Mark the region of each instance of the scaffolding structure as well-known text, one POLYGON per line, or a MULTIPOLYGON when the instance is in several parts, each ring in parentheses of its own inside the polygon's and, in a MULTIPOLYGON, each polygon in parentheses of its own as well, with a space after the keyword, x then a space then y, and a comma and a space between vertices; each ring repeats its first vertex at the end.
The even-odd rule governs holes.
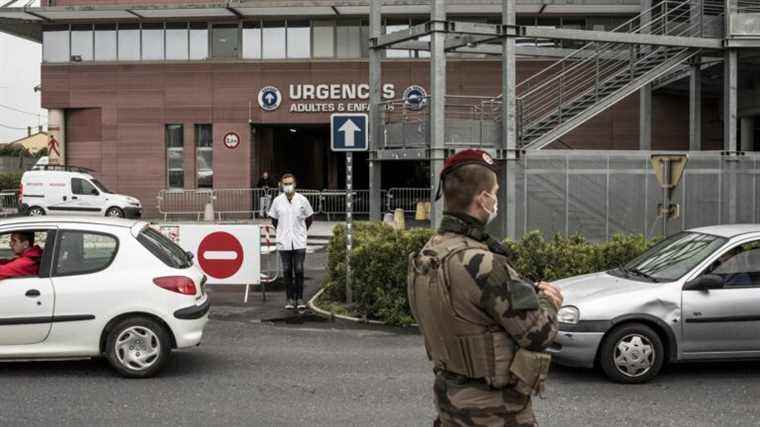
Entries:
POLYGON ((458 150, 472 147, 486 150, 503 165, 499 197, 506 202, 497 219, 497 233, 517 238, 516 213, 516 166, 520 156, 545 147, 621 100, 638 91, 640 95, 640 150, 651 150, 652 114, 652 90, 680 78, 689 77, 689 150, 699 150, 701 145, 702 89, 701 72, 706 65, 720 61, 724 63, 724 156, 739 155, 742 148, 737 145, 738 49, 760 47, 760 28, 754 28, 760 3, 736 0, 641 0, 641 14, 609 31, 586 30, 516 25, 516 0, 501 0, 502 20, 500 25, 452 21, 446 18, 446 0, 431 0, 430 21, 403 30, 381 35, 382 1, 370 1, 370 55, 369 60, 371 129, 370 156, 370 211, 372 219, 380 219, 381 207, 381 161, 416 159, 430 161, 431 220, 434 227, 439 223, 443 209, 441 202, 433 200, 439 174, 447 156, 458 150), (430 51, 430 95, 425 113, 388 108, 381 100, 381 51, 388 48, 430 51), (502 56, 501 93, 489 99, 473 100, 465 109, 446 91, 446 53, 465 52, 502 56), (516 40, 525 38, 581 41, 584 45, 564 56, 551 66, 518 85, 516 78, 516 40))

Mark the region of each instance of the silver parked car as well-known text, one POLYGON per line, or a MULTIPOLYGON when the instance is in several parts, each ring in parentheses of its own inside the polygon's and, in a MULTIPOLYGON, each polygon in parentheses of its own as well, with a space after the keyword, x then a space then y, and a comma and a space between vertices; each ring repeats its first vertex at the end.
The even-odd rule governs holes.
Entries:
POLYGON ((611 380, 627 383, 645 382, 656 376, 665 363, 700 360, 733 360, 760 357, 760 225, 723 225, 693 229, 676 234, 662 241, 631 262, 613 270, 565 279, 555 282, 563 290, 564 304, 559 312, 560 330, 556 342, 550 349, 556 362, 561 365, 583 367, 600 366, 611 380))

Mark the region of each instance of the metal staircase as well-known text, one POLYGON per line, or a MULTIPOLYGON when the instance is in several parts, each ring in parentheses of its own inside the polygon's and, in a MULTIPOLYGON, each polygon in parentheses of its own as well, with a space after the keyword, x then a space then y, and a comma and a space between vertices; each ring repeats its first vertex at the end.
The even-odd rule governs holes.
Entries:
MULTIPOLYGON (((519 84, 516 89, 517 97, 517 118, 519 145, 525 149, 539 149, 553 142, 603 111, 645 86, 671 73, 702 52, 700 48, 650 45, 640 45, 618 42, 592 42, 573 52, 564 58, 519 84)), ((613 32, 662 36, 689 37, 715 37, 722 31, 716 30, 716 23, 722 19, 722 9, 717 2, 694 0, 670 1, 666 0, 658 3, 638 16, 615 28, 613 32)))

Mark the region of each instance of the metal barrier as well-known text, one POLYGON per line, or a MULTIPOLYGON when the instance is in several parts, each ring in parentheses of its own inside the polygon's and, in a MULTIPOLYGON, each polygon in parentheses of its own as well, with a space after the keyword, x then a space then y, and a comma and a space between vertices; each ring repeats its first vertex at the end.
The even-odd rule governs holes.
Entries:
POLYGON ((210 190, 160 190, 158 197, 158 212, 163 215, 165 221, 169 215, 195 215, 197 220, 200 220, 204 213, 205 208, 208 203, 213 203, 214 195, 214 191, 210 190))
MULTIPOLYGON (((319 209, 319 213, 327 215, 328 221, 330 220, 330 216, 334 215, 338 216, 346 214, 346 190, 325 190, 321 192, 319 209)), ((368 215, 370 212, 370 190, 353 190, 353 206, 352 213, 360 215, 368 215)), ((381 200, 386 199, 388 191, 382 189, 381 194, 381 200)))
POLYGON ((266 294, 266 284, 275 283, 282 273, 282 268, 279 253, 277 249, 276 236, 276 231, 273 226, 264 224, 260 226, 260 283, 263 301, 267 299, 266 294))
MULTIPOLYGON (((157 197, 159 213, 166 219, 171 215, 195 216, 197 221, 203 217, 207 204, 210 204, 217 219, 221 221, 224 215, 238 215, 253 218, 257 215, 265 218, 270 205, 276 194, 273 190, 260 188, 242 189, 184 190, 162 190, 157 197)), ((297 191, 308 199, 315 213, 326 215, 329 221, 334 216, 346 215, 346 190, 321 190, 300 189, 297 191)), ((430 192, 429 188, 394 188, 381 191, 381 200, 385 201, 386 208, 391 211, 401 207, 407 213, 415 213, 417 202, 429 200, 430 192)), ((370 190, 353 190, 353 213, 359 215, 368 215, 370 210, 370 190)))
POLYGON ((387 191, 386 202, 387 210, 392 212, 397 209, 403 209, 406 214, 413 214, 416 212, 417 204, 420 202, 426 202, 430 201, 431 191, 429 188, 392 188, 387 191))
POLYGON ((4 191, 0 192, 0 216, 6 216, 18 213, 19 207, 18 192, 14 190, 9 191, 4 191))

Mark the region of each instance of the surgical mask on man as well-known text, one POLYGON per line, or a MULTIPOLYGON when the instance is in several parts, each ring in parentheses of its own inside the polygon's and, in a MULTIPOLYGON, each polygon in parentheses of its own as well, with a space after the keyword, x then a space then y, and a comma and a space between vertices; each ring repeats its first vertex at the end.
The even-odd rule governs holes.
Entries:
POLYGON ((295 189, 295 185, 293 184, 284 184, 283 186, 283 190, 284 192, 289 194, 294 192, 295 189))
POLYGON ((486 219, 486 224, 490 223, 495 219, 498 214, 498 198, 495 196, 487 192, 483 193, 485 194, 490 198, 494 200, 494 204, 492 210, 489 209, 484 206, 483 207, 489 215, 487 221, 486 219))

